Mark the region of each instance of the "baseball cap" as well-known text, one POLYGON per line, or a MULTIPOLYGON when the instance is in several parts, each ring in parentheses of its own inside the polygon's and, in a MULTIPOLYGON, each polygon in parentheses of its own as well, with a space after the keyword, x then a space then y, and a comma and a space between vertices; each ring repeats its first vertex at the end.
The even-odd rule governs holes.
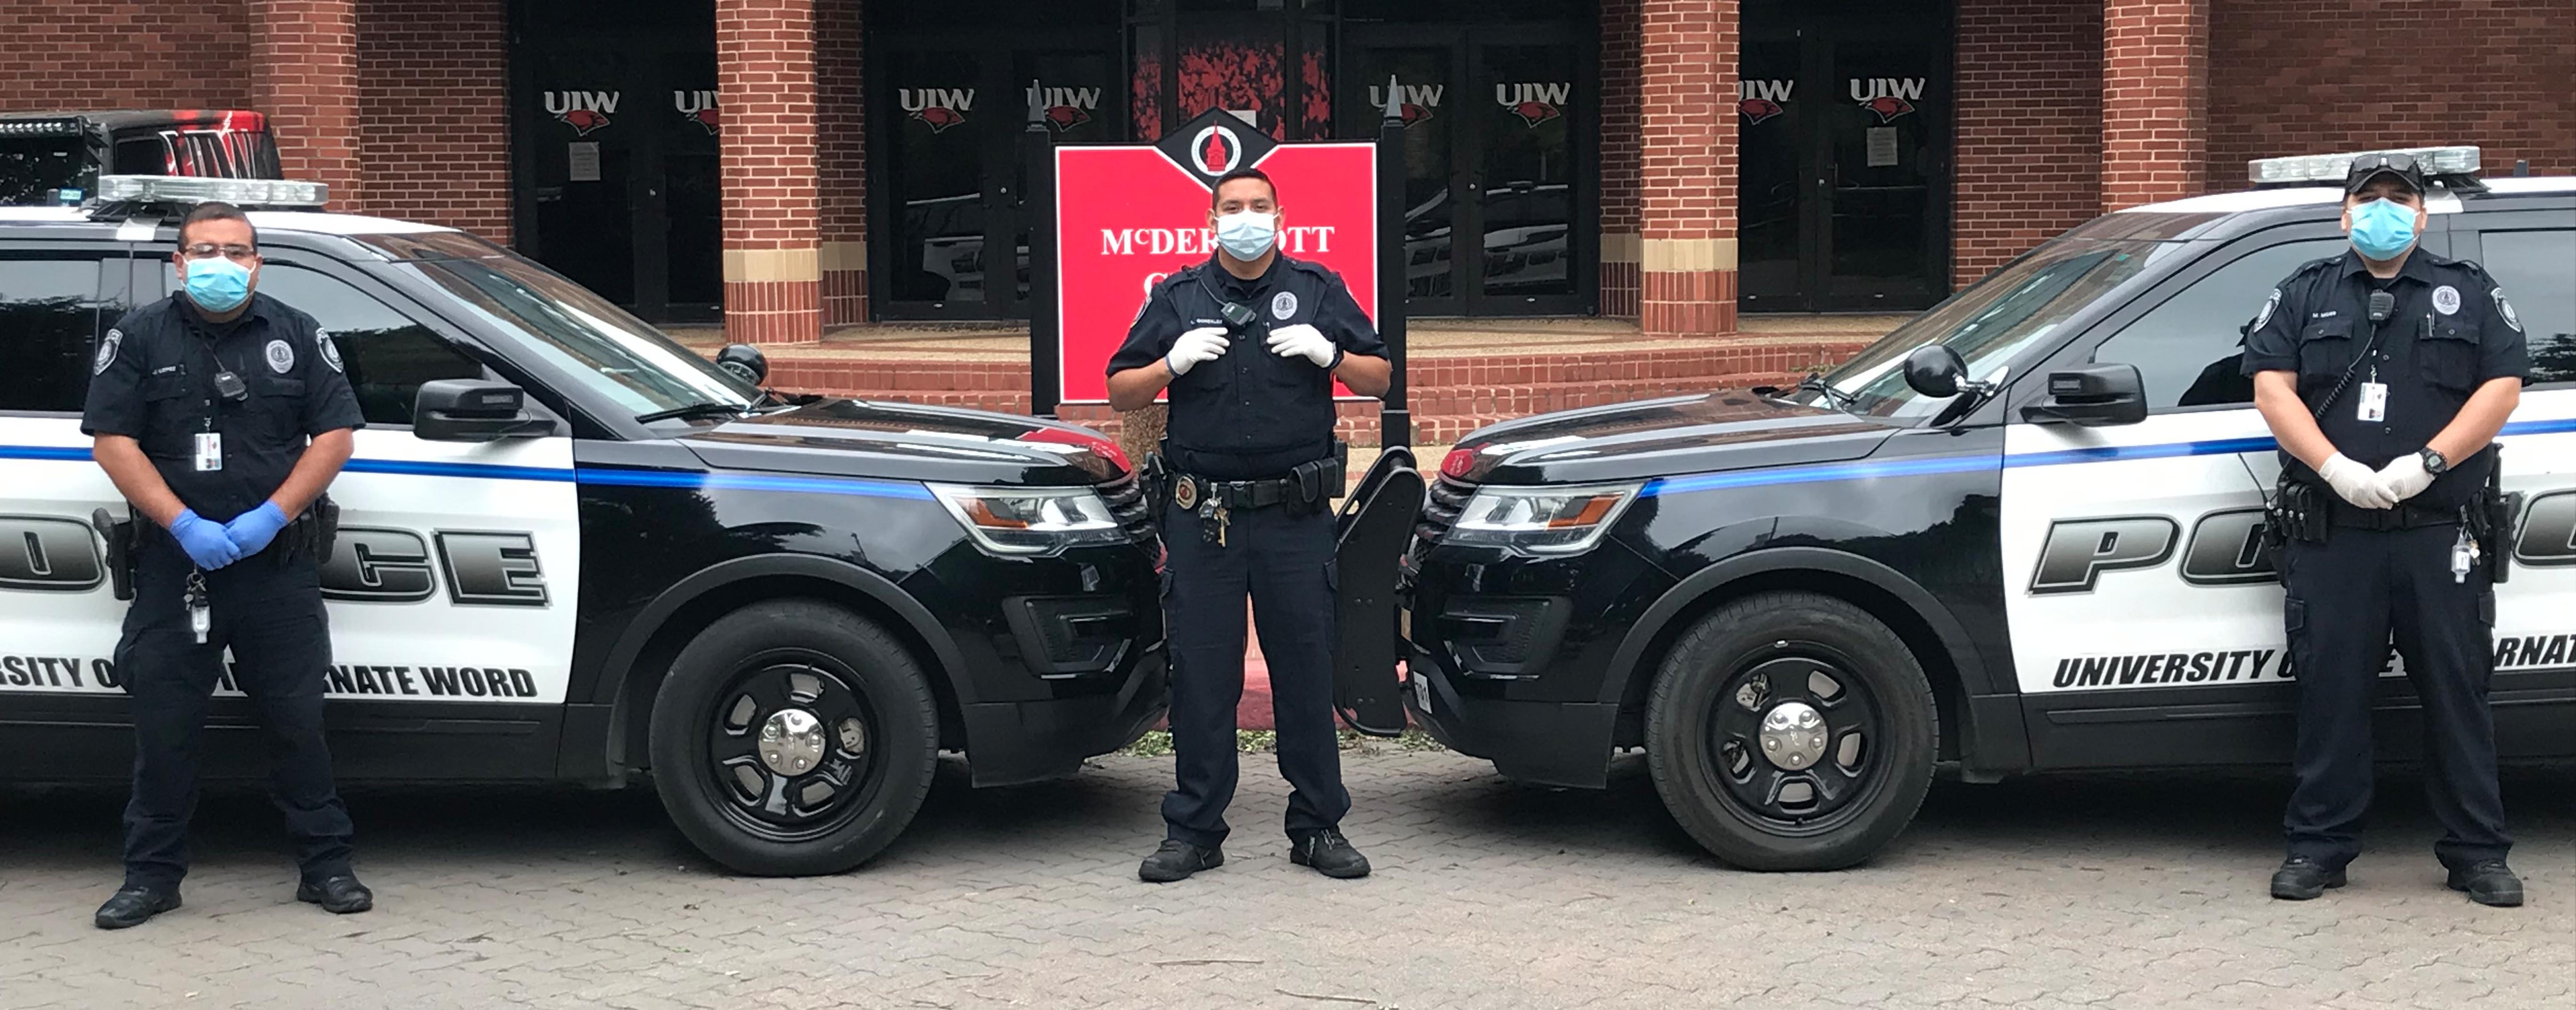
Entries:
POLYGON ((2381 175, 2393 175, 2418 194, 2426 192, 2426 185, 2422 169, 2413 154, 2402 152, 2374 152, 2356 156, 2350 164, 2345 183, 2345 191, 2348 195, 2360 192, 2366 185, 2381 175))

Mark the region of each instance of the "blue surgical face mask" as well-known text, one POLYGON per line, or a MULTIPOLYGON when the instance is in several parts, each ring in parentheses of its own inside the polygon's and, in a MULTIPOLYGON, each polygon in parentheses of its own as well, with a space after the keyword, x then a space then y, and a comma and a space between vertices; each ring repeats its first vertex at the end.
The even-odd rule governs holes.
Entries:
POLYGON ((211 313, 224 313, 240 307, 250 295, 250 270, 220 254, 209 258, 185 261, 184 269, 186 290, 191 301, 204 311, 211 313))
POLYGON ((1275 239, 1276 214, 1245 210, 1219 216, 1217 220, 1217 236, 1220 246, 1235 259, 1243 261, 1255 260, 1269 251, 1275 239))
POLYGON ((2416 210, 2386 199, 2375 199, 2351 208, 2350 240, 2362 257, 2375 261, 2388 261, 2404 253, 2415 241, 2416 210))

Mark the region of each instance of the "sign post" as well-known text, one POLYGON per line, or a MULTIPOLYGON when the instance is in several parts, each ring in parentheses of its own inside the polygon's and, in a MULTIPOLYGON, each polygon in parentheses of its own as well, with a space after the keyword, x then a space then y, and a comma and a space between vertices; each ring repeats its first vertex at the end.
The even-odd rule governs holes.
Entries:
POLYGON ((1209 260, 1216 246, 1206 223, 1215 180, 1236 168, 1255 167, 1269 175, 1278 187, 1283 220, 1277 243, 1284 254, 1323 265, 1342 277, 1356 302, 1387 341, 1396 375, 1384 405, 1385 445, 1404 445, 1411 433, 1403 398, 1403 271, 1401 235, 1402 168, 1400 142, 1384 125, 1374 140, 1278 143, 1229 112, 1215 109, 1150 144, 1052 144, 1034 113, 1022 150, 1026 168, 1032 268, 1031 372, 1033 412, 1051 416, 1064 404, 1107 402, 1105 368, 1157 283, 1177 269, 1209 260))
POLYGON ((1408 407, 1406 301, 1409 285, 1404 223, 1406 187, 1401 93, 1395 76, 1391 74, 1376 140, 1378 276, 1376 286, 1385 307, 1374 319, 1390 356, 1391 378, 1381 411, 1381 448, 1411 447, 1410 414, 1408 407))

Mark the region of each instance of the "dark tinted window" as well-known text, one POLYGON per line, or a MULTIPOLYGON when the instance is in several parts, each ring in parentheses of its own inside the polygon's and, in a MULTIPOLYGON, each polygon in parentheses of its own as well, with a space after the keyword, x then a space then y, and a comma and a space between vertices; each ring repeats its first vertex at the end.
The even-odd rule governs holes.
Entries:
POLYGON ((485 377, 480 365, 439 338, 435 333, 371 296, 338 279, 306 268, 272 262, 260 269, 259 291, 313 316, 332 336, 367 422, 372 425, 410 425, 415 394, 422 383, 439 379, 475 379, 485 377))
POLYGON ((8 363, 0 369, 0 410, 78 413, 82 409, 96 337, 112 319, 103 319, 98 298, 100 262, 97 258, 38 258, 0 253, 0 359, 8 363))
POLYGON ((82 169, 79 138, 63 136, 0 137, 0 205, 47 205, 55 203, 55 190, 81 186, 82 169))
POLYGON ((2303 262, 2337 254, 2344 245, 2343 239, 2321 239, 2267 247, 2240 257, 2178 292, 2104 342, 2095 352, 2096 363, 2133 363, 2140 369, 2150 409, 2252 403, 2251 379, 2241 375, 2243 335, 2273 289, 2303 262))
POLYGON ((2483 233, 2481 262, 2502 288, 2523 327, 2533 366, 2529 383, 2576 382, 2576 230, 2490 231, 2483 233))

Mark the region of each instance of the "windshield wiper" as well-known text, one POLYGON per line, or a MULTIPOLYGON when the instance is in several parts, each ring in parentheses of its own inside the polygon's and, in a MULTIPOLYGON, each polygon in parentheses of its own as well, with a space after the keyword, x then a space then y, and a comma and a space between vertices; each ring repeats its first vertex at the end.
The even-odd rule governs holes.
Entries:
POLYGON ((1836 408, 1848 411, 1853 408, 1857 401, 1856 395, 1839 389, 1824 380, 1820 373, 1810 371, 1796 386, 1796 391, 1821 393, 1836 408))
POLYGON ((710 402, 694 403, 665 410, 640 414, 635 417, 637 423, 649 423, 661 420, 685 417, 718 415, 729 416, 740 416, 751 412, 751 408, 738 405, 710 402))

